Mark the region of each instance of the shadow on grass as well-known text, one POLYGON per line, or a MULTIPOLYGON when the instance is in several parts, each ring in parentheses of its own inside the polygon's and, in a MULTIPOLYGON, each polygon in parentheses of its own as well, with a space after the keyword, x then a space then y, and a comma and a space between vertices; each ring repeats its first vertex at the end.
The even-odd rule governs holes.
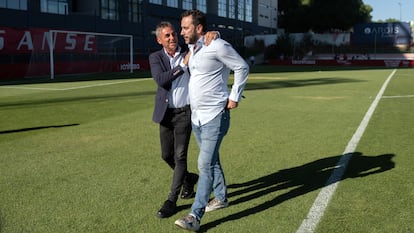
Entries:
POLYGON ((176 210, 178 211, 176 211, 177 213, 184 210, 189 210, 191 208, 192 204, 186 204, 184 205, 178 205, 176 210))
POLYGON ((97 94, 95 95, 87 92, 87 95, 77 96, 70 96, 66 97, 64 96, 53 98, 32 99, 22 100, 17 100, 13 102, 9 101, 10 102, 0 103, 0 107, 4 108, 8 107, 9 108, 25 108, 29 106, 33 107, 34 106, 42 106, 51 104, 64 103, 76 102, 83 101, 90 101, 88 102, 98 101, 113 100, 125 98, 130 98, 144 96, 150 96, 155 95, 155 91, 130 92, 126 93, 112 94, 101 94, 103 95, 97 94))
POLYGON ((250 69, 250 73, 268 73, 275 72, 273 73, 294 72, 303 72, 326 71, 339 71, 360 70, 367 70, 390 69, 395 69, 392 67, 388 67, 366 66, 324 66, 304 65, 306 66, 294 65, 286 66, 280 65, 276 65, 262 64, 264 65, 259 65, 251 66, 250 69))
MULTIPOLYGON (((92 101, 113 100, 121 98, 128 98, 144 96, 151 96, 155 95, 155 89, 153 90, 122 93, 100 94, 95 94, 87 93, 87 95, 75 96, 61 96, 54 98, 29 99, 23 100, 9 101, 4 103, 0 103, 0 107, 17 108, 21 108, 29 106, 38 106, 58 103, 62 103, 82 101, 92 101)), ((244 90, 272 89, 291 88, 309 86, 324 85, 328 85, 342 83, 358 82, 362 82, 361 80, 351 79, 345 78, 334 77, 330 78, 318 78, 314 79, 292 80, 276 80, 261 82, 248 82, 244 90)), ((229 84, 229 89, 231 86, 229 84)))
MULTIPOLYGON (((47 83, 72 82, 86 81, 97 80, 109 80, 130 79, 151 78, 152 76, 149 70, 143 70, 141 71, 137 71, 131 74, 127 72, 103 73, 80 74, 64 75, 56 75, 54 80, 47 76, 41 77, 22 78, 16 79, 4 79, 0 80, 0 85, 17 85, 24 84, 47 83)), ((393 69, 395 68, 383 67, 370 67, 348 66, 296 66, 298 65, 290 66, 281 66, 264 64, 262 65, 257 65, 250 67, 250 74, 271 73, 299 72, 329 71, 364 70, 393 69)))
POLYGON ((5 134, 16 133, 29 131, 45 129, 52 128, 58 128, 74 126, 78 126, 80 124, 67 124, 65 125, 56 125, 44 126, 34 127, 18 129, 10 130, 0 131, 0 134, 5 134))
POLYGON ((292 80, 277 80, 262 82, 247 82, 245 89, 246 90, 269 89, 289 88, 298 87, 309 86, 322 85, 326 85, 342 83, 358 82, 362 82, 362 80, 351 79, 345 78, 337 78, 334 77, 330 78, 320 78, 314 79, 292 80))
POLYGON ((395 164, 392 160, 395 154, 386 154, 375 156, 365 156, 359 152, 347 155, 351 157, 346 170, 342 177, 337 177, 337 180, 332 180, 332 175, 342 155, 325 158, 296 167, 282 170, 276 172, 247 182, 228 185, 228 189, 238 189, 228 193, 232 200, 229 205, 232 206, 253 200, 274 192, 279 192, 283 190, 289 190, 272 199, 255 206, 214 221, 201 225, 200 232, 204 232, 223 223, 240 219, 250 215, 264 211, 286 201, 324 187, 341 180, 352 178, 364 177, 370 175, 387 171, 394 168, 395 164), (241 196, 250 193, 249 195, 241 196))
POLYGON ((139 71, 132 73, 124 72, 106 73, 102 72, 102 73, 79 74, 63 75, 56 75, 54 80, 47 76, 41 77, 37 77, 14 79, 4 79, 0 80, 0 85, 14 85, 27 84, 50 83, 73 82, 87 81, 96 80, 114 80, 129 79, 150 78, 152 74, 148 71, 139 71))

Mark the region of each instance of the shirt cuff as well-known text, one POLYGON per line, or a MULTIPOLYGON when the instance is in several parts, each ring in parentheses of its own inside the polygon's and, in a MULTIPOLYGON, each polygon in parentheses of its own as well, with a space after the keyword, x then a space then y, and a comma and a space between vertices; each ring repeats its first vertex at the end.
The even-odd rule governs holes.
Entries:
POLYGON ((185 70, 189 67, 186 65, 185 65, 182 61, 180 64, 180 65, 184 71, 185 70))

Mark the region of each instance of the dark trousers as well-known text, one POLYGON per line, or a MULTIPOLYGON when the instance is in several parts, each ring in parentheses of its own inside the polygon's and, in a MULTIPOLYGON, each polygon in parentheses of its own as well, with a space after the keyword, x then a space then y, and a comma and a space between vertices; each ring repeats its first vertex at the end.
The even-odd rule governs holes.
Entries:
POLYGON ((176 202, 177 200, 185 178, 188 173, 187 168, 187 154, 189 142, 191 135, 191 111, 188 105, 187 107, 178 109, 168 109, 160 125, 160 139, 162 158, 173 170, 173 174, 171 188, 168 198, 171 201, 176 202))

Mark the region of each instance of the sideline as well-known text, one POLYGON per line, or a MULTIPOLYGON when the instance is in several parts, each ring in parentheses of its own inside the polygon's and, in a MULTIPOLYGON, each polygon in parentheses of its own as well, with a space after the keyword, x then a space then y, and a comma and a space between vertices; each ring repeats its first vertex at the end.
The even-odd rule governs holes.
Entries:
POLYGON ((306 218, 302 222, 301 226, 297 229, 296 233, 313 233, 316 229, 317 225, 322 217, 324 213, 326 208, 342 178, 350 159, 355 151, 358 144, 379 102, 382 97, 385 90, 388 84, 396 72, 398 70, 394 69, 392 73, 390 74, 375 98, 356 131, 346 147, 344 152, 327 182, 326 183, 325 187, 322 188, 314 202, 306 218))
MULTIPOLYGON (((39 90, 58 91, 64 91, 71 90, 88 88, 102 86, 113 85, 126 83, 142 81, 149 79, 150 78, 141 78, 137 79, 124 81, 112 82, 107 83, 103 83, 88 85, 75 87, 63 88, 56 88, 36 87, 31 87, 18 85, 6 86, 0 86, 0 88, 18 89, 35 90, 39 90)), ((48 84, 52 84, 50 83, 45 83, 48 84)))
POLYGON ((414 96, 414 95, 406 95, 404 96, 385 96, 381 97, 385 99, 386 98, 413 98, 414 96))

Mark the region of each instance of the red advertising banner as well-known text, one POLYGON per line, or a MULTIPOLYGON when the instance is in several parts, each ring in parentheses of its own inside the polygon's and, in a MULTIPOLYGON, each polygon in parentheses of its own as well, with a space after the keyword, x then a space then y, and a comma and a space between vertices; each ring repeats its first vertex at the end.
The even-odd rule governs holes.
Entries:
POLYGON ((52 41, 54 45, 54 52, 57 53, 69 52, 84 53, 94 53, 97 49, 96 37, 92 34, 80 34, 68 32, 62 33, 62 32, 50 34, 49 29, 37 28, 19 29, 7 27, 0 27, 0 54, 4 54, 37 53, 49 53, 51 42, 52 41))

